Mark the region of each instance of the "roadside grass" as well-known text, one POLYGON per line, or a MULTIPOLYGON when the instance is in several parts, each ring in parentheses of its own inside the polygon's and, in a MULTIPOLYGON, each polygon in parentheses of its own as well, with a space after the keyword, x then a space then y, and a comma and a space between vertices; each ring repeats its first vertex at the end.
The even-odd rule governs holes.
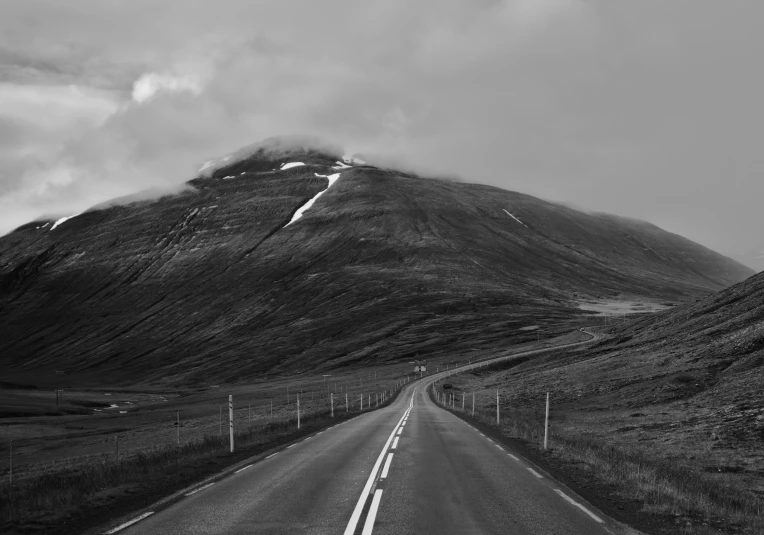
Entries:
MULTIPOLYGON (((78 459, 70 464, 58 464, 49 468, 39 467, 20 479, 15 479, 12 485, 7 478, 0 483, 0 531, 8 532, 38 520, 61 515, 78 508, 86 508, 96 496, 109 490, 129 486, 136 487, 156 481, 163 476, 194 468, 206 460, 226 454, 230 437, 207 434, 201 438, 178 445, 165 445, 129 452, 117 459, 115 454, 102 454, 78 459)), ((338 411, 333 419, 330 410, 315 410, 301 416, 301 429, 297 431, 297 418, 284 418, 266 423, 243 427, 236 431, 234 437, 237 451, 251 450, 253 454, 290 441, 296 437, 358 415, 359 411, 348 413, 338 411)), ((397 395, 397 391, 379 407, 388 405, 397 395)), ((367 409, 362 412, 368 412, 375 409, 367 409)))
MULTIPOLYGON (((680 533, 718 533, 710 528, 731 529, 745 533, 764 533, 764 516, 762 512, 762 502, 740 488, 713 481, 702 472, 646 454, 637 447, 630 448, 608 445, 601 439, 572 432, 555 424, 550 433, 548 455, 579 466, 601 481, 616 487, 620 496, 643 503, 643 510, 649 513, 691 518, 698 523, 688 531, 678 528, 680 533)), ((541 410, 516 409, 500 414, 500 426, 496 426, 496 413, 477 406, 473 417, 471 406, 462 413, 460 404, 456 404, 452 411, 497 429, 506 436, 521 440, 541 451, 544 433, 544 416, 541 410)), ((435 401, 434 389, 430 389, 431 398, 435 401)))

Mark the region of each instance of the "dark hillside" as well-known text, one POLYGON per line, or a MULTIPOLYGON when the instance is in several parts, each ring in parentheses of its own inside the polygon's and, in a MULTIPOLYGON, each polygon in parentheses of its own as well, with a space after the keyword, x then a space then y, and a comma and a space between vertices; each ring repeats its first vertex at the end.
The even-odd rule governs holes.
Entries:
POLYGON ((615 329, 612 338, 584 351, 563 352, 524 363, 476 382, 471 388, 501 388, 507 406, 513 408, 538 408, 542 394, 550 391, 554 401, 553 418, 559 434, 594 437, 604 445, 616 445, 625 451, 645 453, 649 458, 662 459, 759 497, 764 497, 764 351, 764 274, 758 274, 740 283, 703 299, 659 313, 615 329))
POLYGON ((42 379, 60 371, 83 380, 129 383, 142 380, 180 385, 243 380, 256 374, 293 372, 441 353, 496 348, 530 333, 517 330, 531 322, 556 324, 579 315, 574 298, 638 296, 676 301, 709 294, 753 274, 747 268, 698 245, 646 223, 603 215, 590 215, 525 195, 486 186, 428 179, 365 165, 338 166, 331 151, 259 153, 189 183, 197 190, 158 200, 89 211, 50 229, 53 222, 35 221, 0 239, 0 365, 9 377, 42 379), (297 209, 328 185, 327 174, 341 176, 299 220, 285 227, 297 209), (308 164, 281 171, 279 165, 296 160, 308 164))

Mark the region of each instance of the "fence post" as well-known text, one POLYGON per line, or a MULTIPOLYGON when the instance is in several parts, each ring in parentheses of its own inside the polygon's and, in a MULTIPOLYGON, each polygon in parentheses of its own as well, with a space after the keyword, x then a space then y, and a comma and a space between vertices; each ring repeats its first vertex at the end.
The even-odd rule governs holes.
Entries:
POLYGON ((251 403, 252 402, 248 401, 248 416, 249 424, 251 427, 251 403))
POLYGON ((360 409, 362 412, 363 408, 363 396, 361 393, 360 398, 360 409))
POLYGON ((219 436, 222 436, 222 405, 220 405, 219 408, 219 436))
POLYGON ((331 411, 331 416, 333 419, 334 415, 334 408, 333 397, 333 393, 330 393, 331 411))
POLYGON ((229 394, 229 424, 230 446, 230 452, 233 453, 234 451, 234 423, 233 400, 233 396, 229 394))
POLYGON ((545 421, 544 434, 544 438, 543 449, 546 450, 548 446, 548 427, 549 415, 550 399, 550 395, 547 391, 546 400, 545 421))
POLYGON ((475 392, 473 392, 472 397, 472 415, 474 418, 475 406, 475 392))
POLYGON ((349 413, 349 407, 348 398, 348 394, 346 391, 346 413, 349 413))
POLYGON ((297 417, 297 428, 299 431, 300 427, 300 397, 299 392, 296 396, 297 417))
POLYGON ((179 415, 179 410, 176 411, 177 415, 176 423, 177 431, 176 436, 177 442, 178 447, 179 445, 179 430, 180 426, 179 415))
POLYGON ((462 411, 464 411, 465 405, 465 394, 463 391, 462 396, 462 411))
POLYGON ((499 392, 497 388, 496 395, 496 423, 498 426, 500 422, 499 405, 499 392))

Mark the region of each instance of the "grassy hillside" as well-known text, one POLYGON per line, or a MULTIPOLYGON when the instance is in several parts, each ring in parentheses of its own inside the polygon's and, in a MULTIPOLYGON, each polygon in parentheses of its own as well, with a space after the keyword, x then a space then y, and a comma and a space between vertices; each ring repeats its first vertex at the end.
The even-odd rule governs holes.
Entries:
POLYGON ((463 378, 454 388, 468 392, 477 391, 478 406, 487 411, 496 411, 492 401, 497 388, 501 393, 502 406, 508 422, 517 417, 527 428, 536 430, 526 437, 537 443, 543 420, 543 402, 546 391, 552 395, 552 435, 561 438, 557 454, 591 470, 606 480, 617 472, 621 492, 644 502, 648 511, 672 515, 676 513, 687 514, 694 522, 710 514, 725 534, 745 525, 762 527, 761 505, 764 500, 764 313, 764 274, 759 274, 712 296, 617 327, 609 327, 613 337, 585 351, 564 352, 463 378), (652 484, 644 478, 653 473, 652 484))

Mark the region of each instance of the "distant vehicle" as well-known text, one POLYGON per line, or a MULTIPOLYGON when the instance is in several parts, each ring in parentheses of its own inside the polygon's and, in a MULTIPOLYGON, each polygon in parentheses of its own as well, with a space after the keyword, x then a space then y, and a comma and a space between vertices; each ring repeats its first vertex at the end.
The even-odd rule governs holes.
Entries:
POLYGON ((427 370, 426 365, 426 361, 421 361, 417 360, 416 359, 415 364, 414 372, 426 372, 427 370))

